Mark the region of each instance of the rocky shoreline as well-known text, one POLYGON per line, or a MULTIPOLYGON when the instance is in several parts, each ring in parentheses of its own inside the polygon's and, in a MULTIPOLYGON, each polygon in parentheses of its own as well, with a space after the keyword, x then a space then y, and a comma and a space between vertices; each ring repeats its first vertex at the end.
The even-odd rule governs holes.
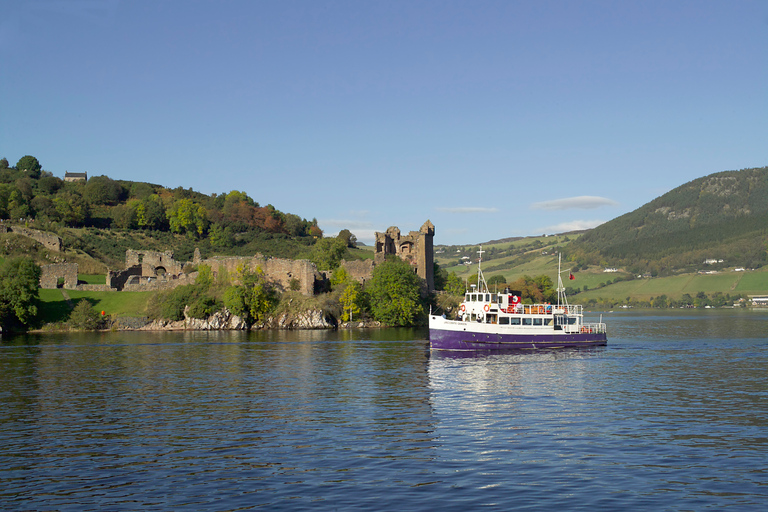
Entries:
MULTIPOLYGON (((110 320, 107 330, 128 331, 180 331, 249 330, 248 326, 242 318, 225 309, 204 319, 193 318, 189 316, 189 307, 184 310, 184 319, 176 321, 166 320, 151 320, 147 318, 121 317, 110 320)), ((250 330, 263 330, 268 329, 291 330, 374 328, 384 327, 381 323, 376 321, 362 321, 348 322, 339 324, 332 316, 321 310, 316 309, 294 314, 284 313, 274 317, 269 317, 264 323, 251 325, 250 330)))

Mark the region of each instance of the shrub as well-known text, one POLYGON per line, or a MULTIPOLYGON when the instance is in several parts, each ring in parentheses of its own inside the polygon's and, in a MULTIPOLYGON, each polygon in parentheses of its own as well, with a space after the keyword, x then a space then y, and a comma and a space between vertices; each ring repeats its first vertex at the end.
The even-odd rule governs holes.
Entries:
POLYGON ((95 330, 101 325, 101 319, 99 313, 93 309, 90 302, 86 299, 81 299, 74 308, 70 315, 68 323, 72 328, 84 330, 95 330))

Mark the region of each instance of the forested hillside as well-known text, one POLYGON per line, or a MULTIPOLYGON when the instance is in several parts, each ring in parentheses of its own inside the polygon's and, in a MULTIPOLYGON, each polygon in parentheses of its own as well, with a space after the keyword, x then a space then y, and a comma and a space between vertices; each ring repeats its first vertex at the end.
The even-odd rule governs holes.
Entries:
POLYGON ((106 176, 94 176, 85 181, 67 182, 43 170, 39 161, 34 156, 25 156, 12 168, 5 158, 0 159, 0 218, 18 222, 22 221, 38 228, 58 233, 69 247, 93 253, 110 263, 121 262, 126 248, 138 246, 156 249, 175 249, 179 258, 190 258, 196 245, 207 254, 253 254, 257 252, 271 256, 294 257, 305 255, 317 238, 323 236, 316 220, 308 221, 296 215, 279 211, 271 205, 262 206, 244 192, 234 191, 208 195, 180 187, 172 189, 150 183, 114 180, 106 176))
POLYGON ((650 272, 654 275, 664 275, 701 268, 705 260, 717 260, 711 267, 734 266, 757 269, 768 261, 766 251, 768 243, 768 167, 721 172, 691 181, 669 192, 638 209, 595 228, 567 247, 568 257, 582 265, 586 264, 623 267, 633 273, 650 272))

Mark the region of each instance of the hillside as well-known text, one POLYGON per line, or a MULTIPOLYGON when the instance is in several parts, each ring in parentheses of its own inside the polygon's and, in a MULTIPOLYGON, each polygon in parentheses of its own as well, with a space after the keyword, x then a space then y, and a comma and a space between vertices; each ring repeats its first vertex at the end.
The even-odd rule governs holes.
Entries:
POLYGON ((569 257, 581 265, 588 264, 622 267, 633 273, 650 272, 654 275, 670 275, 676 272, 693 271, 701 267, 705 260, 723 260, 712 268, 732 266, 757 269, 767 263, 766 246, 768 239, 768 167, 716 173, 684 184, 637 209, 589 231, 566 249, 569 257))
MULTIPOLYGON (((721 172, 686 183, 640 208, 589 231, 545 237, 531 237, 493 241, 482 244, 484 273, 487 279, 510 282, 524 276, 547 275, 556 283, 557 263, 556 252, 566 255, 562 267, 573 272, 577 279, 565 283, 571 296, 578 294, 578 301, 586 303, 592 301, 606 305, 657 301, 660 296, 675 300, 699 294, 740 297, 768 293, 768 167, 721 172), (606 267, 612 267, 614 271, 606 272, 606 267)), ((436 260, 441 267, 461 278, 471 280, 477 273, 478 246, 436 246, 436 260)))
MULTIPOLYGON (((306 257, 315 243, 322 235, 316 220, 309 221, 296 215, 280 211, 271 205, 262 206, 244 192, 234 191, 208 195, 180 187, 173 189, 150 183, 115 180, 107 176, 92 176, 85 179, 63 180, 44 170, 37 158, 27 155, 11 168, 5 158, 0 159, 0 218, 59 235, 68 249, 89 255, 105 266, 113 268, 122 266, 126 249, 139 247, 157 250, 172 250, 180 260, 191 259, 195 247, 199 247, 204 255, 242 255, 260 253, 269 256, 293 258, 306 257)), ((11 246, 6 254, 13 252, 11 246)))

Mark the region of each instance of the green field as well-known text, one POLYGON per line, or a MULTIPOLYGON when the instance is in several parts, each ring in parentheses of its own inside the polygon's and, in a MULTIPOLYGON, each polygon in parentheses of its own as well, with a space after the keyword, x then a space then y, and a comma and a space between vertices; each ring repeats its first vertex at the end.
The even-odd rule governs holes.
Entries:
POLYGON ((661 278, 637 279, 617 283, 598 289, 591 289, 578 295, 578 301, 582 302, 592 299, 602 299, 618 301, 630 297, 634 300, 646 300, 665 294, 668 298, 679 299, 684 293, 693 296, 700 292, 710 295, 716 292, 727 294, 755 295, 768 293, 768 270, 755 270, 757 271, 738 272, 726 271, 713 275, 691 274, 661 278))
POLYGON ((82 282, 86 284, 102 285, 106 283, 106 275, 102 274, 91 275, 87 274, 78 274, 78 282, 82 282))
MULTIPOLYGON (((137 317, 145 316, 148 299, 156 292, 97 292, 73 290, 64 291, 70 298, 73 305, 82 299, 88 300, 96 311, 104 311, 106 315, 137 317)), ((71 310, 65 299, 61 289, 40 289, 39 294, 41 302, 40 313, 40 320, 45 323, 65 322, 68 318, 71 310)))

